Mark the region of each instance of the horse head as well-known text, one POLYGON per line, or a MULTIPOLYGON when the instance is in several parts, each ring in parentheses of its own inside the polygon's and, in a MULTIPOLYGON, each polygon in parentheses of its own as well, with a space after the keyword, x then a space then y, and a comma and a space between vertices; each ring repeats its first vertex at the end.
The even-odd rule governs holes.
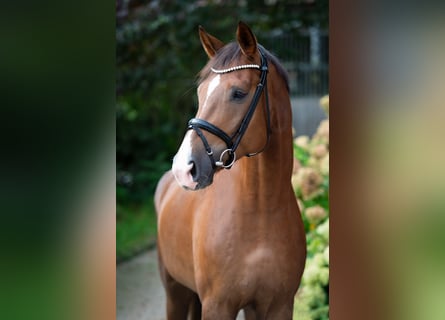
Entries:
POLYGON ((188 130, 176 155, 173 160, 172 171, 177 181, 182 187, 192 190, 202 189, 212 184, 215 173, 223 169, 230 169, 241 157, 254 155, 262 151, 267 144, 270 132, 270 124, 266 82, 268 69, 266 57, 251 30, 245 23, 239 22, 236 34, 236 42, 225 44, 199 27, 199 34, 202 46, 210 60, 200 73, 199 85, 197 90, 199 105, 196 116, 189 121, 188 130))

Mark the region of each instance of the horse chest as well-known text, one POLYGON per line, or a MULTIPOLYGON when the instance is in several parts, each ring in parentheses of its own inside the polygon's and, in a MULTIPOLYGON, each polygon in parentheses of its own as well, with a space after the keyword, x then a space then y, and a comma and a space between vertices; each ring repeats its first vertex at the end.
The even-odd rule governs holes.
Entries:
POLYGON ((213 264, 216 266, 224 266, 229 269, 232 265, 249 268, 257 264, 269 264, 280 259, 275 255, 284 254, 276 248, 286 248, 289 241, 293 241, 292 235, 295 231, 293 225, 287 223, 283 227, 275 220, 270 217, 274 212, 266 215, 264 211, 260 213, 258 209, 254 206, 237 207, 228 205, 223 211, 202 212, 196 220, 194 229, 193 242, 194 252, 200 254, 196 262, 205 261, 206 264, 213 264))
POLYGON ((194 265, 195 265, 195 280, 198 292, 204 294, 208 291, 213 292, 217 291, 221 294, 225 292, 234 295, 239 295, 239 299, 250 299, 260 293, 261 289, 269 288, 268 290, 283 288, 293 276, 294 271, 289 268, 295 264, 294 254, 285 255, 279 248, 274 241, 269 242, 265 239, 258 239, 259 235, 227 233, 225 238, 222 234, 216 236, 208 234, 205 242, 196 245, 194 265))

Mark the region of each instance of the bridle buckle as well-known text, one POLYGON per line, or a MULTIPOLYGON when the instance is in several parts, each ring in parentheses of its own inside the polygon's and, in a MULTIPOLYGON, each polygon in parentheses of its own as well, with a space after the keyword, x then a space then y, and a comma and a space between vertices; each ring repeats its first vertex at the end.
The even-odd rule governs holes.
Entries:
POLYGON ((230 169, 233 165, 235 163, 236 157, 236 153, 230 149, 226 149, 221 153, 220 158, 220 160, 215 162, 215 166, 224 168, 225 169, 230 169), (229 154, 232 158, 232 160, 229 164, 225 165, 223 159, 224 155, 228 152, 231 154, 229 154))

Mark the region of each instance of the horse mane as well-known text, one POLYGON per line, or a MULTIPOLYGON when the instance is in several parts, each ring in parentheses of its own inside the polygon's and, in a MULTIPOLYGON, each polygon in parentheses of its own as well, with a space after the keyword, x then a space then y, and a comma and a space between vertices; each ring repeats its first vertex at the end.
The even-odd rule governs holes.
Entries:
MULTIPOLYGON (((231 64, 239 63, 242 54, 239 45, 235 42, 231 42, 218 50, 216 54, 206 65, 198 74, 198 85, 201 83, 212 73, 211 68, 220 69, 224 68, 231 64)), ((287 91, 290 92, 289 85, 288 75, 286 71, 277 58, 262 46, 259 43, 258 45, 263 51, 265 55, 268 62, 273 64, 277 70, 278 74, 285 82, 287 91)))

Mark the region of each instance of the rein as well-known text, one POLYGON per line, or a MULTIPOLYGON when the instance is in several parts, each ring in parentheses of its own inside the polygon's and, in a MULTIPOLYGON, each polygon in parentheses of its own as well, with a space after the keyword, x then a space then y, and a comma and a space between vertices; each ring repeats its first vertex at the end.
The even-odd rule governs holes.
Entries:
POLYGON ((254 64, 250 64, 237 66, 226 69, 218 70, 211 68, 214 73, 222 74, 244 69, 257 69, 261 71, 260 80, 253 97, 247 112, 242 121, 237 131, 231 136, 227 134, 222 130, 216 126, 202 119, 196 118, 191 119, 188 123, 188 130, 193 129, 201 139, 212 164, 212 167, 221 167, 225 169, 230 169, 233 165, 236 159, 236 151, 245 133, 252 118, 260 97, 265 87, 267 128, 267 140, 263 148, 256 152, 247 154, 248 157, 254 156, 264 151, 269 143, 271 131, 270 118, 269 101, 267 89, 267 78, 268 66, 266 57, 260 48, 259 49, 261 60, 261 66, 254 64), (221 154, 219 161, 215 161, 213 157, 213 151, 201 130, 204 130, 218 137, 226 143, 227 147, 221 154), (229 155, 229 159, 224 163, 223 158, 226 153, 229 155))

